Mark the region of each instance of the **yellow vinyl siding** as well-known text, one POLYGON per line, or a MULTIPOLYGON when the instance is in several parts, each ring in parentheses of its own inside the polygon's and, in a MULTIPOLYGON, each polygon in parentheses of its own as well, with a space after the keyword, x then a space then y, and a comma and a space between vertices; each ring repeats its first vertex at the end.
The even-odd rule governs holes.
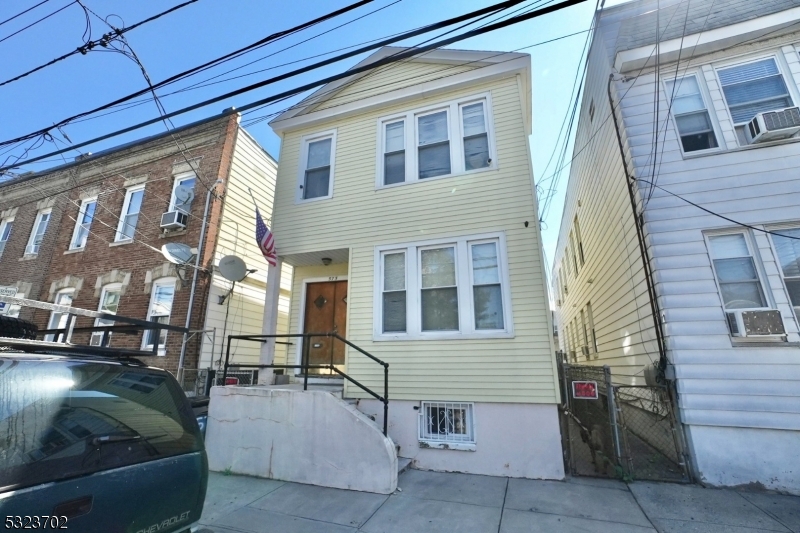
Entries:
MULTIPOLYGON (((287 132, 283 139, 276 197, 276 235, 282 255, 345 248, 350 249, 348 339, 389 364, 390 395, 391 399, 550 403, 558 401, 557 379, 554 373, 552 331, 540 257, 540 243, 521 97, 515 75, 494 81, 476 82, 473 86, 340 119, 333 118, 323 124, 287 132), (373 341, 374 246, 480 234, 502 231, 506 237, 514 339, 373 341), (424 181, 376 191, 377 125, 381 117, 430 105, 490 92, 498 169, 424 181), (333 199, 295 205, 301 136, 336 128, 337 134, 333 199)), ((347 353, 347 372, 380 394, 383 390, 383 368, 351 349, 347 353)), ((297 331, 300 305, 298 290, 304 276, 315 277, 331 271, 315 267, 313 275, 304 268, 296 268, 291 316, 291 331, 297 331)), ((367 397, 360 389, 347 385, 346 394, 351 397, 367 397)), ((373 78, 377 87, 393 76, 373 78)))

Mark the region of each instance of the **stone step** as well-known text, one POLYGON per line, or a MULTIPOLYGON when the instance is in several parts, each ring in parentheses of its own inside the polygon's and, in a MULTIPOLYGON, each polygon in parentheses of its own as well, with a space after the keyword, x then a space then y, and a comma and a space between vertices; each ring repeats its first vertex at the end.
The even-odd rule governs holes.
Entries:
POLYGON ((410 467, 412 461, 413 460, 408 458, 398 457, 398 475, 403 473, 404 472, 410 467))

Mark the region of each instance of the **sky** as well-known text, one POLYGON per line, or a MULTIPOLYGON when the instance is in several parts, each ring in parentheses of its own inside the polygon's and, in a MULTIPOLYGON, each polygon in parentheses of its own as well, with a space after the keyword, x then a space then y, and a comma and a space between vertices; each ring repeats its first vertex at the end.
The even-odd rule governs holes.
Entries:
MULTIPOLYGON (((169 112, 330 56, 310 60, 314 56, 384 37, 491 5, 495 0, 376 0, 357 9, 159 91, 162 106, 169 112), (167 94, 219 75, 207 85, 171 95, 167 94), (228 75, 223 72, 242 66, 228 75)), ((126 33, 126 38, 154 83, 273 34, 350 4, 353 0, 201 0, 126 33)), ((552 174, 553 164, 545 174, 545 167, 556 146, 556 135, 571 104, 571 92, 595 6, 595 0, 588 0, 582 4, 456 43, 451 48, 503 51, 519 50, 532 55, 533 131, 530 141, 535 179, 540 182, 552 174), (530 46, 577 32, 582 33, 537 46, 530 46)), ((0 141, 14 138, 147 87, 138 64, 121 54, 98 48, 84 55, 78 54, 0 88, 0 141)), ((6 80, 82 46, 88 31, 95 40, 110 29, 103 19, 115 27, 126 27, 177 5, 181 0, 81 0, 82 4, 99 16, 89 16, 90 29, 83 9, 73 0, 49 0, 10 22, 1 22, 39 3, 43 0, 3 0, 0 5, 0 81, 6 80), (27 29, 22 29, 55 11, 59 11, 27 29)), ((156 104, 146 97, 141 105, 68 125, 51 140, 37 144, 27 152, 29 158, 68 146, 63 135, 75 144, 157 116, 156 104)), ((177 127, 306 83, 346 70, 369 54, 363 54, 171 119, 177 127)), ((543 243, 549 268, 556 244, 567 177, 563 175, 542 227, 543 243)), ((267 151, 278 159, 281 142, 264 120, 246 128, 267 151)), ((165 131, 161 123, 81 149, 94 152, 165 131)), ((301 99, 302 95, 243 117, 242 123, 276 112, 301 99)), ((39 170, 64 162, 60 156, 17 168, 15 172, 39 170)), ((20 157, 28 145, 4 153, 9 147, 0 147, 0 164, 9 156, 20 157)), ((441 31, 396 43, 404 46, 419 44, 441 31)), ((503 13, 543 3, 547 0, 529 0, 503 13)), ((70 162, 78 153, 74 150, 63 156, 70 162)))

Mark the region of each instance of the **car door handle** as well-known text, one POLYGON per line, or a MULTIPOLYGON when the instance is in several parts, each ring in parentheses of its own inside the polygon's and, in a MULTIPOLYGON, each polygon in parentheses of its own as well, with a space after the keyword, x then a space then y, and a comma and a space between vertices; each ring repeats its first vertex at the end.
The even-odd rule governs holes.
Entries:
POLYGON ((92 510, 93 499, 94 498, 90 495, 63 502, 56 506, 52 514, 56 516, 64 516, 68 519, 71 519, 88 514, 92 510))

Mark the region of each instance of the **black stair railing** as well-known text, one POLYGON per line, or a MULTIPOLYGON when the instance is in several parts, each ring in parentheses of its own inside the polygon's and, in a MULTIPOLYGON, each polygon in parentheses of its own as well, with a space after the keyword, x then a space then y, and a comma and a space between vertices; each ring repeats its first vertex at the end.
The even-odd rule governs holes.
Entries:
POLYGON ((226 383, 228 369, 260 369, 265 368, 288 369, 301 369, 303 373, 303 390, 308 390, 309 369, 320 369, 329 370, 341 376, 372 396, 383 404, 384 415, 383 420, 383 434, 387 436, 388 426, 388 380, 389 364, 376 357, 334 332, 324 333, 285 334, 269 335, 232 335, 228 336, 222 383, 226 383), (321 337, 341 342, 382 366, 384 374, 384 390, 382 396, 337 368, 333 360, 333 350, 331 350, 331 357, 329 363, 323 364, 309 364, 309 347, 312 339, 321 337), (292 339, 296 338, 303 339, 301 365, 257 364, 235 364, 230 362, 232 340, 240 340, 265 343, 272 339, 292 339))

